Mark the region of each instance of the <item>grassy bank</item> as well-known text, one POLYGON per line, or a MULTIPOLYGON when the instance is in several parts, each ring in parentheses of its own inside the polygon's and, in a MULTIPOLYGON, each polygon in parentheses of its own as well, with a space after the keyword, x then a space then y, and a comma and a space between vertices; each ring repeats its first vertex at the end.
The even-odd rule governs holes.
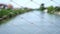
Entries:
POLYGON ((31 11, 33 9, 1 9, 0 12, 0 24, 5 22, 6 21, 7 21, 11 18, 15 17, 17 15, 23 14, 23 13, 31 11))

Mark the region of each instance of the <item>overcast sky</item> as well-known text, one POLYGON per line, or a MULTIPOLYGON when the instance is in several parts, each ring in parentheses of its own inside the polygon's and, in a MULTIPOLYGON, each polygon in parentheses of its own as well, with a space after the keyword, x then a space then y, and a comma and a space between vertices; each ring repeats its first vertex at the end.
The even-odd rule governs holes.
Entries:
POLYGON ((43 4, 44 2, 45 6, 51 6, 49 5, 58 6, 60 5, 60 0, 56 0, 50 1, 52 0, 33 0, 33 2, 30 0, 12 0, 13 2, 12 2, 9 0, 0 0, 0 3, 8 4, 12 4, 14 7, 18 7, 19 9, 19 7, 23 6, 24 7, 34 8, 38 8, 42 2, 43 4), (18 3, 16 4, 14 3, 15 2, 18 3), (17 5, 17 4, 19 4, 19 6, 17 5), (55 1, 56 2, 52 2, 54 1, 55 1))

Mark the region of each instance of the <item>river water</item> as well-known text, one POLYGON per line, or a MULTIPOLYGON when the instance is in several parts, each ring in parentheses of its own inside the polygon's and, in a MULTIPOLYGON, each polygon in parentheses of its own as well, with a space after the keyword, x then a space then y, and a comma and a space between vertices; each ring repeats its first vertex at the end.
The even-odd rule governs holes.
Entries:
POLYGON ((32 12, 25 13, 17 16, 6 23, 1 25, 0 26, 0 34, 60 34, 60 15, 49 14, 44 12, 36 11, 30 11, 32 12))

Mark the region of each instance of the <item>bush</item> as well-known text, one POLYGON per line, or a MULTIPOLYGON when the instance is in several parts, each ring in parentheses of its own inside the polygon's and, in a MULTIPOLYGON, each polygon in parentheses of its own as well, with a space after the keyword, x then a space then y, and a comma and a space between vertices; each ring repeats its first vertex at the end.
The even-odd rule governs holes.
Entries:
POLYGON ((55 9, 55 7, 51 6, 47 8, 48 12, 49 13, 53 13, 55 9))
POLYGON ((0 13, 0 17, 4 17, 2 16, 7 15, 9 14, 8 10, 2 9, 1 9, 0 13))
POLYGON ((55 7, 55 11, 60 11, 60 7, 55 7))

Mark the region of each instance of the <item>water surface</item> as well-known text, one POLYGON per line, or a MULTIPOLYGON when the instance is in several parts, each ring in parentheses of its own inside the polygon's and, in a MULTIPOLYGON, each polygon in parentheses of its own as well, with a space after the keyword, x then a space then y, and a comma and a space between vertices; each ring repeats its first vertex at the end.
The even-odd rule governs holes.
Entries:
POLYGON ((8 23, 0 25, 0 34, 60 34, 60 16, 59 15, 55 15, 42 12, 38 11, 33 11, 20 15, 16 16, 16 17, 8 22, 8 23))

